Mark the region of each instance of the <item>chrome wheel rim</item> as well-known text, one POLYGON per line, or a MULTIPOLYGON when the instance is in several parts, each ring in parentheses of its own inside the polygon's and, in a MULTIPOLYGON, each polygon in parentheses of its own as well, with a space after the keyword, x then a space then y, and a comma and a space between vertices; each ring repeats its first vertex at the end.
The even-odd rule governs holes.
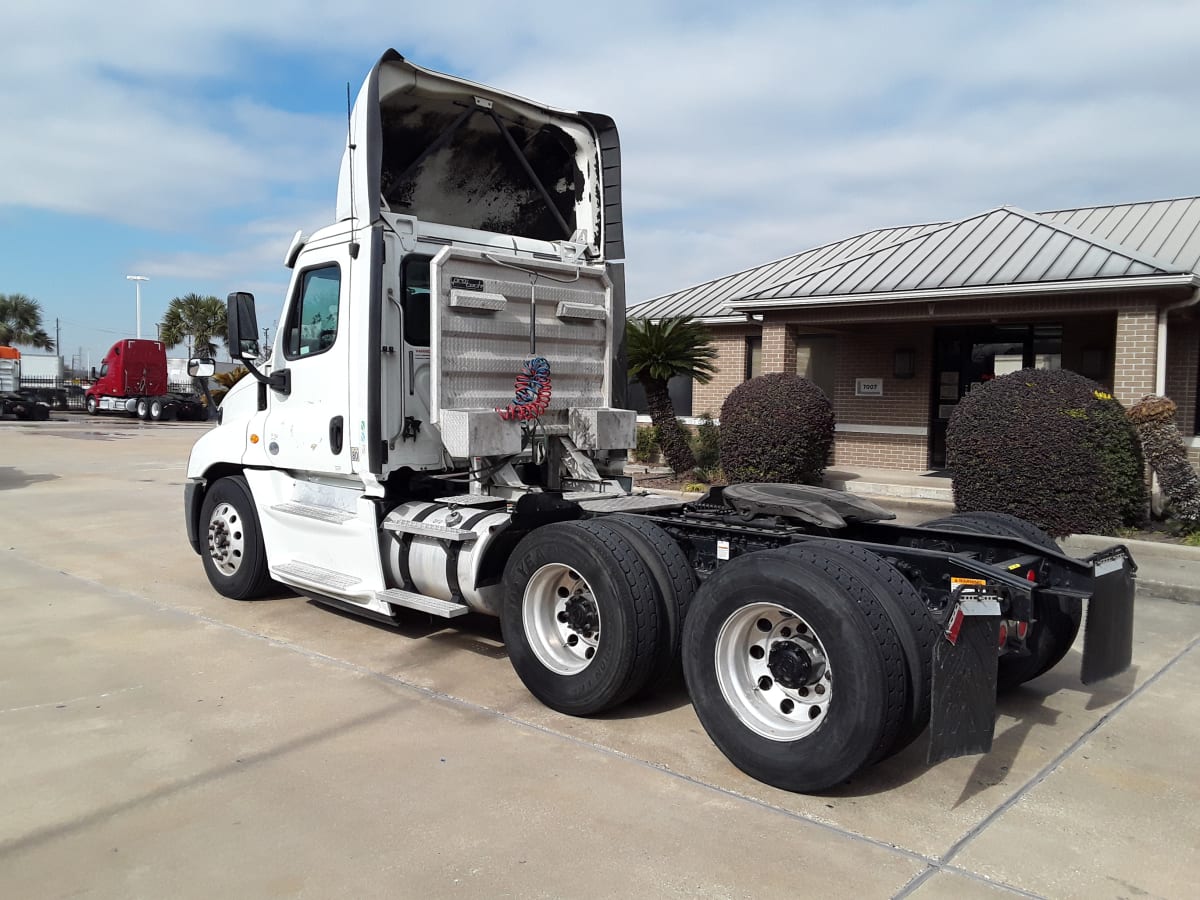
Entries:
POLYGON ((233 576, 239 570, 244 558, 245 544, 242 518, 236 508, 225 501, 215 507, 210 517, 208 528, 208 542, 209 554, 215 567, 222 575, 233 576))
POLYGON ((746 727, 763 737, 782 742, 799 740, 815 732, 825 720, 832 697, 832 675, 824 646, 809 624, 790 610, 773 603, 757 602, 742 607, 729 616, 718 633, 714 654, 718 683, 728 706, 746 727))
POLYGON ((590 666, 598 649, 601 621, 594 594, 588 582, 574 570, 562 564, 547 564, 533 573, 526 586, 522 603, 523 626, 529 645, 540 662, 554 673, 569 676, 579 674, 590 666))

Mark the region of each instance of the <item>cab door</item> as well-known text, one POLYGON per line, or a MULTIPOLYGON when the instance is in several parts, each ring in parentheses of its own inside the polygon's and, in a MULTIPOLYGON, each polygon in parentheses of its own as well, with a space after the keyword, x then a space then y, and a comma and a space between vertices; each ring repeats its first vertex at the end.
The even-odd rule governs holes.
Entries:
POLYGON ((327 474, 349 474, 352 470, 350 459, 349 368, 352 330, 348 313, 351 259, 347 242, 305 249, 298 260, 289 298, 273 347, 272 370, 288 369, 291 389, 287 394, 270 388, 264 429, 268 462, 282 469, 327 474))

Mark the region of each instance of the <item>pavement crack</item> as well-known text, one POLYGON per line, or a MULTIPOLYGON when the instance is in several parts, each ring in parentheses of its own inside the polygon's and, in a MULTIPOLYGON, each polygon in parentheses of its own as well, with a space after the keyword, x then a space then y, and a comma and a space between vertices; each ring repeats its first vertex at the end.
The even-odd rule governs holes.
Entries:
POLYGON ((5 709, 0 710, 0 715, 4 714, 21 712, 52 707, 63 707, 78 703, 88 702, 142 689, 144 685, 140 684, 96 694, 83 696, 62 700, 56 700, 43 703, 5 709))

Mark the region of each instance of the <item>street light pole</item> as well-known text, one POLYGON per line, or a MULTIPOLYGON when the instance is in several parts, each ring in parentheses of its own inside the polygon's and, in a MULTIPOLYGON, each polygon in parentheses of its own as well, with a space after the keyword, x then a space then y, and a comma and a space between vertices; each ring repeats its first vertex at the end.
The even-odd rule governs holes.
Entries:
POLYGON ((137 324, 136 329, 136 336, 139 340, 142 336, 141 329, 141 298, 140 293, 141 283, 149 280, 148 277, 140 275, 126 275, 127 280, 135 281, 136 309, 137 324))

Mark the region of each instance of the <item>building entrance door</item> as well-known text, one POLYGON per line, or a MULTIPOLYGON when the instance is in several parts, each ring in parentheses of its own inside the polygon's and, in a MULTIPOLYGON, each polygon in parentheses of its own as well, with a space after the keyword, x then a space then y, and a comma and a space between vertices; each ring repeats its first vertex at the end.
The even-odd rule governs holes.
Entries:
POLYGON ((930 423, 930 467, 943 468, 947 465, 945 439, 948 423, 959 401, 968 393, 996 377, 1025 368, 1043 368, 1056 369, 1061 367, 1062 326, 1055 324, 990 324, 939 328, 935 332, 935 341, 930 423))

